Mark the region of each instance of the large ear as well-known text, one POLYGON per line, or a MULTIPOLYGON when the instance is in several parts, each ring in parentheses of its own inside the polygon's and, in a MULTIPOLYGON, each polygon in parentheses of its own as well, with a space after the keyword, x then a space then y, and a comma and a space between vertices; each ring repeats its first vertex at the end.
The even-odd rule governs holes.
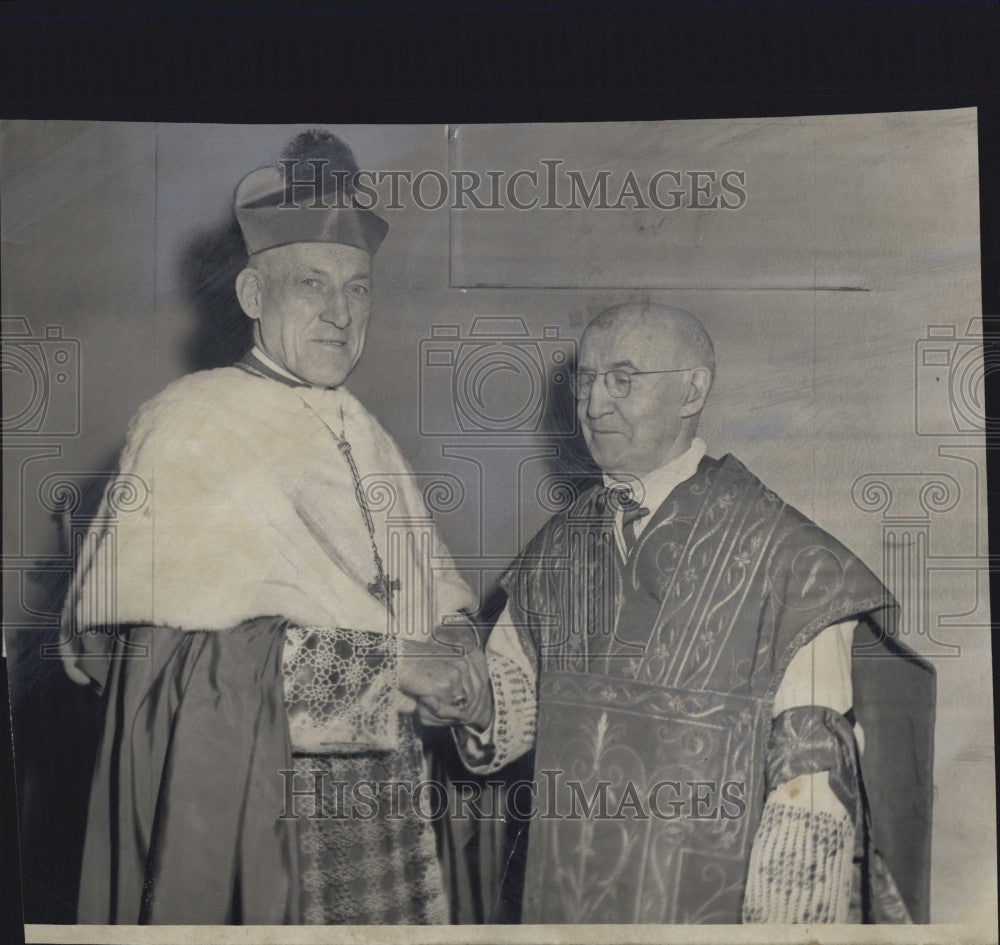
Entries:
POLYGON ((680 412, 680 417, 690 417, 699 414, 707 399, 713 381, 711 369, 704 367, 700 367, 693 370, 685 395, 685 399, 680 412))
POLYGON ((235 286, 238 300, 245 314, 252 319, 259 319, 261 315, 263 283, 263 277, 260 271, 252 267, 247 267, 240 272, 236 279, 235 286))

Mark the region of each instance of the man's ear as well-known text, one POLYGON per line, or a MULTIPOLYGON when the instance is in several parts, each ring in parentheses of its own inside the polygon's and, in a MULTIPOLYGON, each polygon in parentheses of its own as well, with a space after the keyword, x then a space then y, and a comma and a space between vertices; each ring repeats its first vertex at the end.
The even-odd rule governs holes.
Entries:
POLYGON ((692 375, 685 394, 685 399, 680 412, 681 417, 689 417, 700 413, 707 399, 712 383, 712 373, 707 367, 701 367, 693 370, 692 375))
POLYGON ((262 303, 263 279, 261 272, 257 268, 249 267, 242 270, 237 277, 235 282, 236 294, 242 309, 247 316, 255 320, 260 318, 262 303))

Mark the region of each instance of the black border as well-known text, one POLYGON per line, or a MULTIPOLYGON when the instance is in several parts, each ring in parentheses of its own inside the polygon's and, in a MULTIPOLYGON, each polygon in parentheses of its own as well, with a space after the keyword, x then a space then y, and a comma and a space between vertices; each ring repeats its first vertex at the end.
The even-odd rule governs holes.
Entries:
MULTIPOLYGON (((0 0, 0 116, 5 118, 264 123, 268 122, 399 123, 649 120, 903 111, 976 106, 979 110, 982 285, 986 335, 1000 339, 1000 5, 981 2, 813 2, 743 3, 730 0, 696 0, 675 4, 546 0, 529 3, 456 4, 442 0, 341 4, 240 2, 132 3, 123 11, 109 4, 0 0)), ((23 942, 10 739, 2 738, 0 789, 1 841, 10 867, 0 911, 4 942, 23 942)), ((1000 435, 987 433, 991 556, 1000 556, 1000 527, 996 523, 1000 493, 1000 435)), ((1000 376, 987 374, 986 393, 991 417, 997 417, 1000 376)), ((0 673, 0 723, 9 732, 6 665, 0 673)), ((1000 601, 1000 572, 991 573, 991 597, 1000 601)))

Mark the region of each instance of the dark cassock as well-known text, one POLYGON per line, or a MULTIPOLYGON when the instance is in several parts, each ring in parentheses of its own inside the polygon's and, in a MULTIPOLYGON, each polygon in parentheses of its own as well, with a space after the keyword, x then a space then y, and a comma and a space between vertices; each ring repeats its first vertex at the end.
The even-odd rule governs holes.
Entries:
MULTIPOLYGON (((894 695, 872 701, 871 689, 892 680, 891 659, 865 660, 894 633, 897 606, 885 587, 853 553, 766 487, 732 455, 713 460, 697 437, 686 452, 642 478, 636 489, 648 510, 610 479, 585 491, 541 529, 503 576, 507 605, 487 643, 495 707, 491 729, 460 730, 459 745, 472 771, 493 773, 534 746, 536 752, 521 921, 533 923, 907 922, 909 909, 891 874, 912 864, 898 857, 891 870, 875 841, 905 832, 925 833, 929 823, 900 819, 892 798, 929 790, 929 753, 901 762, 888 778, 886 811, 875 809, 860 770, 867 731, 886 742, 880 710, 894 695)), ((907 877, 910 908, 922 915, 926 885, 907 877)))
MULTIPOLYGON (((367 791, 358 817, 350 788, 363 782, 419 783, 427 772, 409 701, 396 688, 398 634, 422 634, 476 602, 435 537, 430 558, 394 556, 387 545, 390 512, 426 526, 430 519, 409 467, 389 434, 345 387, 310 384, 258 345, 236 365, 184 376, 142 407, 131 425, 118 476, 108 487, 89 543, 83 548, 63 617, 74 644, 67 661, 101 687, 107 714, 91 790, 79 900, 80 923, 421 923, 446 921, 448 912, 429 819, 374 788, 367 791), (123 490, 144 493, 131 503, 119 501, 123 490)), ((372 214, 358 209, 283 209, 283 179, 277 166, 252 172, 236 192, 236 211, 250 254, 293 243, 332 244, 373 255, 388 226, 372 214)))

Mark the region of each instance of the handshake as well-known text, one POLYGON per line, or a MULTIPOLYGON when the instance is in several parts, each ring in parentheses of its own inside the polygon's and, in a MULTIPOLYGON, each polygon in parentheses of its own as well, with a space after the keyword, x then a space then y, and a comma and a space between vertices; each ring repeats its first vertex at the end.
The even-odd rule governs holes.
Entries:
POLYGON ((399 711, 415 712, 423 724, 433 726, 469 725, 481 731, 490 725, 493 714, 493 699, 486 658, 474 629, 467 624, 438 627, 431 641, 400 640, 398 655, 398 687, 404 698, 399 711))

